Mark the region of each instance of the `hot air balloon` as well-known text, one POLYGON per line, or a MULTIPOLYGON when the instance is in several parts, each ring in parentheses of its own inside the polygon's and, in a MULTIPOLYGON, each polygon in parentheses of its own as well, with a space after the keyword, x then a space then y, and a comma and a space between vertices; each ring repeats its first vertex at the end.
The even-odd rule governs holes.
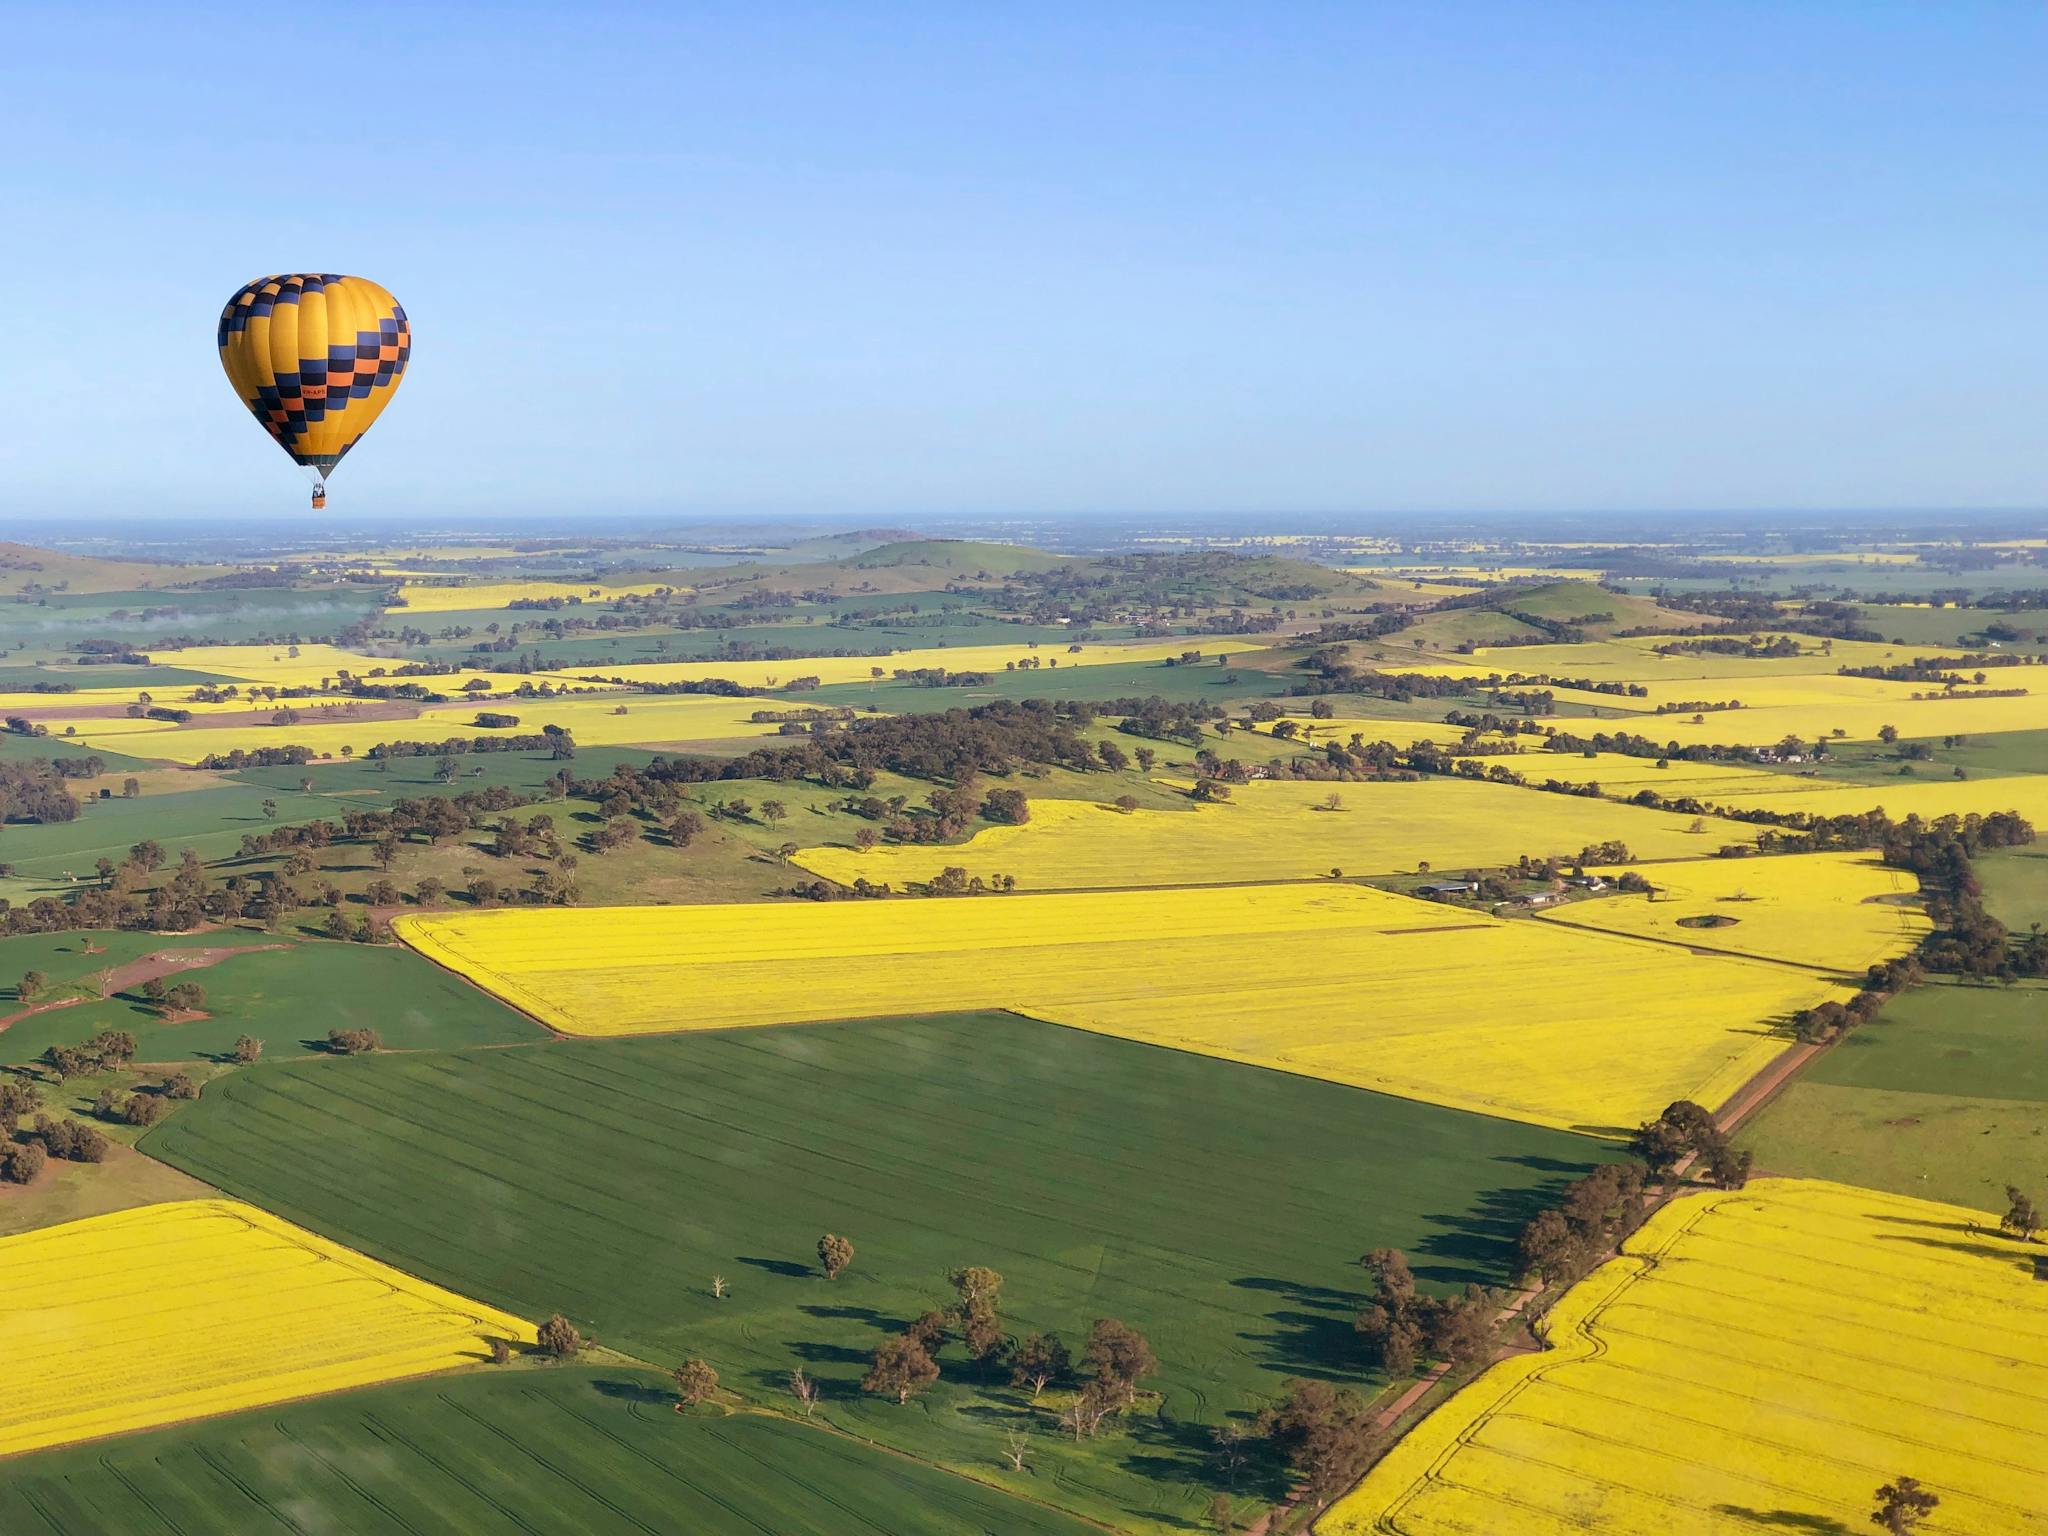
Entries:
POLYGON ((219 317, 218 344, 222 364, 235 391, 265 430, 313 479, 312 507, 325 507, 325 479, 376 420, 394 395, 410 356, 410 328, 404 310, 384 287, 360 277, 304 273, 261 277, 241 287, 219 317))

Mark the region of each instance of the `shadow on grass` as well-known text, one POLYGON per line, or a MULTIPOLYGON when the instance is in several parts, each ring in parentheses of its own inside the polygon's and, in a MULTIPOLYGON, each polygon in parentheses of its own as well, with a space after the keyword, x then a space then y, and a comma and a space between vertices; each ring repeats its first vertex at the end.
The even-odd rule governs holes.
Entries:
POLYGON ((653 1405, 668 1405, 677 1400, 675 1394, 644 1382, 613 1379, 599 1379, 592 1383, 593 1389, 602 1396, 631 1403, 653 1405))
POLYGON ((737 1262, 783 1277, 798 1278, 814 1275, 818 1272, 811 1266, 790 1260, 760 1257, 738 1256, 737 1262))

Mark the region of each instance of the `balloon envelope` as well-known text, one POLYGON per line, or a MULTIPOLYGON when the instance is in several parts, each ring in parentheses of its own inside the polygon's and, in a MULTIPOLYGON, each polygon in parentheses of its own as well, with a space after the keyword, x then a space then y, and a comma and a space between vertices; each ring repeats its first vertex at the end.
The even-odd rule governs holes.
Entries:
POLYGON ((378 418, 394 394, 410 357, 410 328, 404 311, 388 291, 368 279, 334 274, 292 274, 267 276, 244 285, 230 300, 220 316, 218 342, 222 364, 234 389, 257 420, 292 459, 322 481, 378 418))

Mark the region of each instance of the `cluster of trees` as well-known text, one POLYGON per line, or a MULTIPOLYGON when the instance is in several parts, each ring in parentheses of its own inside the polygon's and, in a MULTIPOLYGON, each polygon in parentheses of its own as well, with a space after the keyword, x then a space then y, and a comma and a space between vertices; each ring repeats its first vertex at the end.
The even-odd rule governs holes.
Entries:
POLYGON ((11 821, 48 824, 69 822, 79 815, 79 805, 64 782, 65 777, 49 759, 30 758, 19 760, 0 760, 0 823, 11 821))
POLYGON ((132 1062, 138 1048, 137 1038, 127 1030, 105 1029, 77 1046, 51 1045, 41 1054, 40 1062, 59 1083, 93 1073, 124 1068, 132 1062))
POLYGON ((1630 1149, 1660 1179, 1669 1179, 1682 1164, 1696 1161, 1716 1188, 1727 1190, 1740 1189, 1747 1183, 1754 1157, 1748 1150, 1735 1150, 1709 1110, 1689 1100, 1673 1101, 1656 1120, 1642 1123, 1630 1139, 1630 1149))
POLYGON ((1725 635, 1683 639, 1657 645, 1653 650, 1660 655, 1704 654, 1737 656, 1756 659, 1794 657, 1804 654, 1802 645, 1789 635, 1780 634, 1767 638, 1762 635, 1725 635))
POLYGON ((1395 1378, 1410 1375, 1423 1358, 1439 1359, 1458 1367, 1490 1356, 1499 1304, 1487 1289, 1471 1284, 1457 1297, 1435 1297, 1419 1291, 1407 1259, 1399 1250, 1383 1248, 1370 1251, 1359 1262, 1374 1276, 1375 1300, 1353 1322, 1373 1363, 1395 1378))
POLYGON ((1919 958, 1926 968, 1975 980, 2010 980, 2048 975, 2048 938, 2037 929, 2015 944, 2006 926, 1984 909, 1971 859, 1982 850, 2027 845, 2034 840, 2035 828, 2015 812, 1944 816, 1927 823, 1915 817, 1887 826, 1879 844, 1886 864, 1913 872, 1929 894, 1928 911, 1938 930, 1922 943, 1919 958))
POLYGON ((1562 1288, 1577 1282, 1640 1226, 1645 1214, 1642 1205, 1644 1173, 1636 1164, 1616 1162, 1599 1165, 1592 1173, 1567 1185, 1559 1204, 1541 1212, 1524 1227, 1518 1239, 1518 1277, 1524 1282, 1562 1288))

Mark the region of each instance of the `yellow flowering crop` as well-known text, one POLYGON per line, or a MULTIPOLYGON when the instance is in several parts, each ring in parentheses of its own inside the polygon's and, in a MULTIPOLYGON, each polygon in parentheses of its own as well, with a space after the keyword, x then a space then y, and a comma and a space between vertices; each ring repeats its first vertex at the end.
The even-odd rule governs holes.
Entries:
POLYGON ((577 1035, 618 1035, 989 1008, 1541 1124, 1606 1131, 1633 1126, 1681 1096, 1717 1104, 1783 1048, 1763 1022, 1848 992, 1815 973, 1531 922, 1504 921, 1362 887, 1327 883, 838 903, 508 910, 401 916, 394 926, 404 941, 556 1028, 577 1035))
MULTIPOLYGON (((1009 664, 1035 663, 1043 669, 1115 664, 1156 663, 1192 650, 1212 658, 1265 648, 1267 642, 1209 636, 1125 643, 1088 642, 1071 651, 1066 643, 1024 644, 917 648, 880 656, 816 657, 774 661, 688 661, 617 664, 598 662, 554 673, 558 679, 591 676, 638 681, 669 682, 721 678, 749 686, 778 687, 797 677, 815 676, 828 685, 886 679, 899 670, 944 669, 949 672, 978 671, 1002 673, 1009 664)), ((830 638, 821 631, 820 644, 830 638)))
MULTIPOLYGON (((1903 901, 1919 889, 1912 874, 1884 866, 1874 853, 1826 853, 1641 865, 1634 868, 1657 888, 1656 895, 1616 894, 1562 906, 1541 914, 1549 922, 1854 973, 1913 948, 1930 929, 1925 914, 1903 901), (1716 926, 1687 925, 1685 919, 1720 919, 1716 926)), ((1616 879, 1620 868, 1589 872, 1616 879)))
POLYGON ((140 1207, 0 1239, 10 1382, 0 1413, 0 1454, 16 1453, 451 1368, 487 1358, 489 1338, 532 1342, 535 1330, 525 1321, 428 1284, 238 1201, 207 1199, 140 1207))
MULTIPOLYGON (((1447 777, 1408 782, 1327 782, 1264 780, 1235 788, 1230 801, 1179 811, 1121 811, 1097 803, 1034 799, 1028 824, 986 828, 961 846, 903 845, 860 851, 839 847, 807 848, 796 857, 801 866, 841 883, 922 881, 955 864, 977 874, 1005 873, 1032 890, 1309 878, 1339 867, 1349 876, 1407 871, 1426 861, 1439 873, 1514 861, 1520 856, 1575 855, 1587 845, 1618 838, 1638 857, 1669 859, 1711 855, 1724 844, 1753 842, 1755 828, 1733 822, 1710 822, 1703 833, 1689 830, 1694 818, 1603 801, 1447 777), (1322 808, 1333 793, 1340 799, 1336 811, 1322 808)), ((1502 759, 1519 770, 1529 758, 1502 759)))
POLYGON ((1816 1181, 1761 1179, 1740 1192, 1695 1194, 1667 1205, 1608 1263, 1562 1298, 1542 1327, 1553 1348, 1497 1364, 1409 1433, 1317 1527, 1320 1536, 1455 1536, 1508 1531, 1544 1536, 1752 1536, 1760 1530, 1867 1530, 1877 1487, 1902 1474, 1916 1477, 1941 1499, 1927 1532, 1993 1536, 2042 1530, 2042 1470, 2048 1467, 2048 1294, 2027 1256, 1970 1210, 1816 1181))
MULTIPOLYGON (((621 585, 599 582, 515 581, 464 585, 407 582, 397 592, 403 602, 388 610, 402 619, 405 615, 499 608, 517 600, 580 599, 584 605, 598 609, 617 597, 650 595, 658 592, 690 590, 676 581, 641 582, 621 585)), ((548 616, 537 611, 532 615, 537 621, 548 616)))
POLYGON ((344 746, 359 755, 378 743, 538 733, 547 723, 564 727, 580 745, 659 745, 752 737, 777 733, 778 723, 752 721, 754 711, 799 708, 783 701, 703 695, 644 695, 607 689, 595 693, 563 697, 489 698, 424 707, 415 718, 349 719, 316 704, 297 706, 298 723, 167 727, 161 722, 128 720, 78 721, 78 740, 91 746, 177 762, 196 763, 211 755, 270 746, 303 745, 321 756, 338 756, 344 746), (478 710, 516 716, 518 726, 492 730, 475 724, 478 710))

